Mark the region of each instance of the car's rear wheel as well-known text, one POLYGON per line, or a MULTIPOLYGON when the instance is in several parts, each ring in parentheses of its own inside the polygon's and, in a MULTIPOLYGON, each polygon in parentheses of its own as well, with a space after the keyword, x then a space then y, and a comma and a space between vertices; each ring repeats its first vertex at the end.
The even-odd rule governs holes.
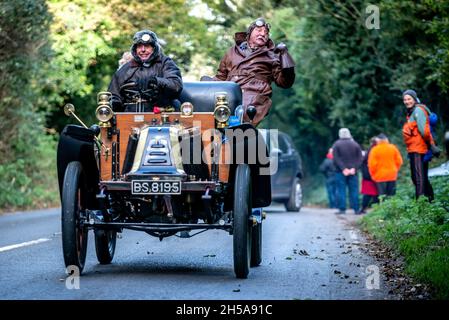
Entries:
POLYGON ((116 243, 116 236, 117 232, 114 230, 95 230, 95 242, 96 252, 97 258, 100 264, 110 264, 113 259, 115 251, 116 243))
POLYGON ((302 188, 299 177, 295 177, 293 180, 292 189, 291 187, 290 195, 289 199, 285 202, 286 211, 299 212, 302 206, 302 188))
POLYGON ((234 266, 234 270, 237 278, 247 278, 249 271, 251 256, 251 227, 249 219, 252 210, 251 187, 251 180, 250 169, 247 164, 239 164, 236 169, 235 176, 233 215, 233 244, 234 266))
POLYGON ((83 212, 83 201, 85 194, 85 188, 83 187, 82 166, 80 162, 75 161, 69 163, 66 169, 64 178, 62 194, 62 211, 61 216, 62 240, 64 260, 66 267, 70 266, 74 266, 78 267, 80 275, 84 267, 87 249, 88 233, 88 227, 82 223, 81 219, 83 212))
POLYGON ((259 266, 262 260, 262 222, 252 227, 252 231, 251 252, 251 261, 250 266, 253 267, 259 266))

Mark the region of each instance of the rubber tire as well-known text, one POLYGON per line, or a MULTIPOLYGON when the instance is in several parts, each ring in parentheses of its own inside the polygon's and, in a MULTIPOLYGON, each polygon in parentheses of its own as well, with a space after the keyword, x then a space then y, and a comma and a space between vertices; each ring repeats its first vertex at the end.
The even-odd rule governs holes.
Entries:
POLYGON ((258 223, 257 225, 252 227, 252 231, 251 252, 251 261, 250 265, 251 267, 255 267, 260 265, 262 261, 262 223, 258 223))
POLYGON ((88 227, 79 228, 80 211, 83 197, 84 189, 82 186, 82 166, 80 162, 74 161, 69 163, 66 169, 63 182, 61 219, 62 241, 64 260, 66 267, 73 265, 78 267, 80 275, 84 267, 87 249, 88 233, 88 227))
POLYGON ((296 176, 293 180, 292 186, 289 199, 284 203, 287 211, 295 212, 299 212, 301 210, 302 204, 302 188, 300 183, 300 179, 296 176), (296 199, 295 201, 296 193, 296 185, 298 184, 300 189, 301 195, 299 203, 299 205, 296 204, 296 199))
POLYGON ((250 226, 249 217, 252 212, 251 183, 250 167, 246 164, 239 164, 236 169, 235 176, 234 194, 233 215, 233 244, 234 270, 236 277, 244 279, 247 278, 249 272, 251 256, 251 232, 252 226, 250 226))
POLYGON ((117 232, 114 230, 95 230, 95 244, 97 260, 98 260, 100 264, 108 264, 112 262, 114 256, 116 244, 116 238, 117 232))

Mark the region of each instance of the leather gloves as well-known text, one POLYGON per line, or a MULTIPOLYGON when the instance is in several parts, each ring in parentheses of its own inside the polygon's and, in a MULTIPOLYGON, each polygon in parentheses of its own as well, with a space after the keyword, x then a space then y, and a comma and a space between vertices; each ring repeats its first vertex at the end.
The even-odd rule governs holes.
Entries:
POLYGON ((147 84, 146 89, 142 91, 142 93, 143 97, 151 102, 155 102, 158 99, 159 95, 159 87, 157 78, 154 76, 150 76, 152 77, 149 77, 146 84, 147 84))
POLYGON ((159 95, 159 86, 157 78, 154 76, 151 76, 147 77, 141 78, 137 80, 137 84, 142 96, 142 98, 151 102, 155 102, 158 99, 159 95))
MULTIPOLYGON (((120 95, 125 102, 135 102, 140 98, 149 102, 153 103, 158 100, 160 91, 159 86, 158 79, 154 76, 145 77, 139 78, 133 81, 126 83, 120 87, 120 95)), ((117 103, 116 106, 118 110, 120 106, 117 103)), ((113 103, 113 110, 114 108, 114 101, 113 103)))
POLYGON ((148 77, 138 78, 137 81, 137 85, 138 89, 142 92, 149 89, 156 89, 158 86, 158 82, 156 77, 154 76, 150 76, 148 77))
POLYGON ((275 53, 279 55, 280 62, 281 66, 282 69, 291 68, 295 67, 295 63, 288 51, 286 44, 285 44, 281 42, 275 47, 274 52, 275 53))
POLYGON ((280 43, 275 47, 274 52, 278 54, 282 54, 288 51, 286 44, 281 42, 282 43, 280 43))

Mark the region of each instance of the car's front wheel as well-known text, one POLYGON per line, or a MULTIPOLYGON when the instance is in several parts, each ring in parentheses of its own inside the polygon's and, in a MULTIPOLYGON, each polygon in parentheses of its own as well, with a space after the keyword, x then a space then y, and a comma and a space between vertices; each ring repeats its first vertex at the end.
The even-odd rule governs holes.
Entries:
POLYGON ((252 210, 251 185, 250 167, 246 164, 239 164, 236 169, 235 176, 234 194, 233 215, 233 244, 234 270, 237 278, 247 278, 249 272, 251 256, 251 231, 252 227, 249 220, 252 210))
POLYGON ((82 166, 80 162, 74 161, 69 163, 66 169, 64 178, 62 194, 62 207, 61 218, 62 236, 63 254, 66 267, 75 265, 74 266, 78 267, 80 275, 84 267, 86 257, 88 234, 88 230, 87 226, 83 224, 82 218, 83 210, 83 201, 85 194, 85 188, 83 187, 82 166))
POLYGON ((289 199, 285 202, 286 211, 299 212, 302 206, 302 188, 299 177, 295 177, 293 180, 292 187, 291 187, 289 199))

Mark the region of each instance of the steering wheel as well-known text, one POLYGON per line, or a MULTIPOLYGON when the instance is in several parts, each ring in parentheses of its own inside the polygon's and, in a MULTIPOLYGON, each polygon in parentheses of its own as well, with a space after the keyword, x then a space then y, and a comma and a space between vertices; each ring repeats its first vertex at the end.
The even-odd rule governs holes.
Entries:
POLYGON ((148 88, 141 91, 139 84, 136 82, 129 82, 124 84, 120 88, 120 95, 127 100, 131 101, 137 98, 142 98, 147 100, 151 102, 155 102, 159 96, 159 90, 157 84, 153 83, 147 84, 148 88))
POLYGON ((130 82, 123 84, 120 88, 120 94, 123 98, 124 96, 126 100, 132 100, 135 98, 139 97, 141 94, 136 82, 130 82))

